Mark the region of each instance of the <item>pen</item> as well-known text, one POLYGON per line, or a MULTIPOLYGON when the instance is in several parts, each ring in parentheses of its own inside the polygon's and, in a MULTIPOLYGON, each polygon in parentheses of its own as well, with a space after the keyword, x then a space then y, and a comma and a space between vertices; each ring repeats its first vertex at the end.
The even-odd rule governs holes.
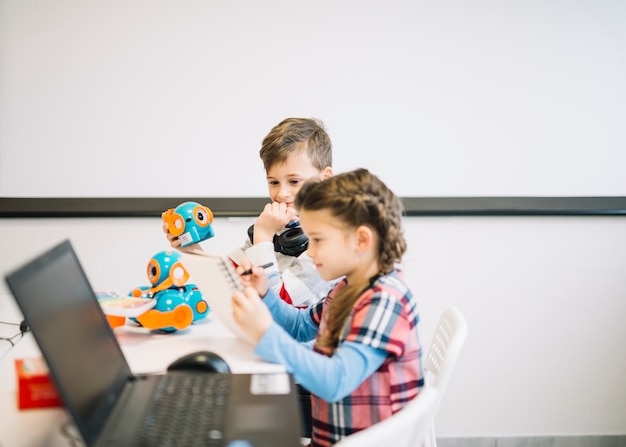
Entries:
MULTIPOLYGON (((241 273, 242 276, 247 275, 251 275, 252 273, 252 268, 248 269, 241 273)), ((273 262, 270 262, 259 266, 264 269, 271 267, 273 264, 273 262)))

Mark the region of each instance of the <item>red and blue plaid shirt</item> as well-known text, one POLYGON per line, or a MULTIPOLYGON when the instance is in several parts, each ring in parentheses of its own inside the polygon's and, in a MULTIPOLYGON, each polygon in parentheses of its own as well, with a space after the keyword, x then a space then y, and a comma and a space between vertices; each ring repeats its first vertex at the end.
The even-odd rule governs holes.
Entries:
MULTIPOLYGON (((342 438, 372 425, 396 413, 417 395, 424 382, 421 358, 422 354, 418 331, 419 318, 416 303, 411 293, 397 272, 379 277, 357 300, 346 322, 338 344, 347 341, 361 343, 387 352, 387 358, 376 372, 365 380, 355 391, 338 402, 330 403, 312 395, 313 432, 311 445, 317 447, 330 446, 342 438)), ((346 285, 345 280, 336 285, 327 298, 311 308, 311 316, 320 326, 320 333, 326 329, 324 315, 333 296, 346 285)), ((328 351, 315 344, 315 350, 328 356, 328 351)))

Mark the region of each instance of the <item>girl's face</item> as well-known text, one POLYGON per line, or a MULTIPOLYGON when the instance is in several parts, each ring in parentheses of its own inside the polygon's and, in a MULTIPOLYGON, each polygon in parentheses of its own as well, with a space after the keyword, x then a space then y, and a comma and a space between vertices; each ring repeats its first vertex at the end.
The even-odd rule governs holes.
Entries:
POLYGON ((307 252, 324 280, 331 280, 346 275, 349 282, 352 275, 358 274, 360 266, 360 259, 358 254, 357 233, 355 229, 348 228, 327 210, 301 210, 300 215, 300 223, 309 240, 307 252))
POLYGON ((318 178, 322 180, 326 178, 330 175, 327 171, 333 172, 328 168, 323 171, 319 171, 312 163, 309 156, 305 151, 301 150, 293 153, 287 158, 285 162, 273 165, 268 170, 267 174, 268 190, 272 202, 285 203, 288 207, 292 207, 296 195, 299 190, 306 181, 312 178, 318 178))

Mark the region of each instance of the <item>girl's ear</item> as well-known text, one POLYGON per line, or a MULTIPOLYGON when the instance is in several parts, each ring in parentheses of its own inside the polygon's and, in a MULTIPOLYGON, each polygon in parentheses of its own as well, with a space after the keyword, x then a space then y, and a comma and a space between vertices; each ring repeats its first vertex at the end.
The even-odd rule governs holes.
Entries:
POLYGON ((364 225, 362 225, 357 228, 356 233, 357 247, 359 251, 366 251, 372 244, 374 239, 372 229, 364 225))

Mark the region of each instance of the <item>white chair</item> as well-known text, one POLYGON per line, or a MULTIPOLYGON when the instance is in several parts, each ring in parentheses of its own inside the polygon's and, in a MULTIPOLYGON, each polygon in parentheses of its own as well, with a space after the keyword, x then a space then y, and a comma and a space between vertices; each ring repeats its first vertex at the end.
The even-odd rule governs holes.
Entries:
MULTIPOLYGON (((464 344, 467 334, 467 324, 465 318, 458 308, 451 307, 442 312, 428 350, 424 364, 427 388, 432 388, 438 390, 438 401, 435 405, 435 414, 438 409, 447 387, 461 350, 464 344)), ((437 443, 433 423, 431 423, 425 446, 430 447, 436 447, 437 443)))
POLYGON ((439 399, 439 391, 435 388, 428 387, 421 390, 419 394, 402 409, 390 417, 365 429, 344 438, 334 445, 338 447, 378 447, 387 445, 395 447, 414 447, 423 445, 429 435, 439 399))
POLYGON ((426 385, 414 400, 393 416, 343 439, 335 445, 339 447, 378 447, 382 445, 390 445, 394 447, 416 447, 421 446, 436 447, 436 440, 433 421, 454 369, 458 357, 467 336, 467 323, 461 311, 453 306, 444 311, 440 317, 424 361, 424 366, 426 378, 426 385))

